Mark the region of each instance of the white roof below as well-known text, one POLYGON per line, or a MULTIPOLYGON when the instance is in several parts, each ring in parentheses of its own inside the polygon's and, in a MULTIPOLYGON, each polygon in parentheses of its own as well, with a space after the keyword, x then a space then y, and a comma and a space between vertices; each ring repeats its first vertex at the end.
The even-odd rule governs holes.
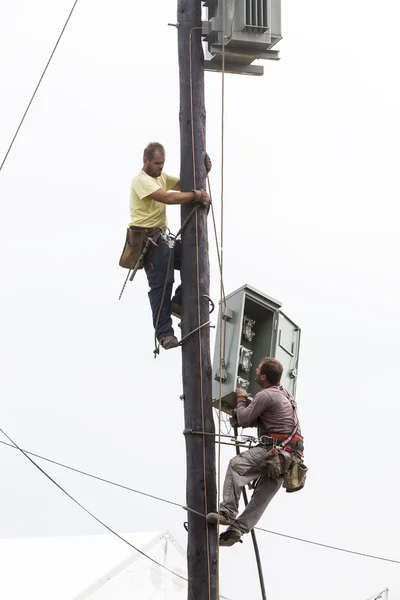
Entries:
MULTIPOLYGON (((9 600, 20 600, 24 598, 31 600, 129 600, 186 600, 187 594, 187 585, 186 581, 170 573, 137 552, 112 534, 73 537, 0 539, 0 563, 1 567, 0 588, 0 597, 9 600)), ((183 578, 187 577, 185 552, 168 532, 123 534, 124 538, 154 559, 183 578)))

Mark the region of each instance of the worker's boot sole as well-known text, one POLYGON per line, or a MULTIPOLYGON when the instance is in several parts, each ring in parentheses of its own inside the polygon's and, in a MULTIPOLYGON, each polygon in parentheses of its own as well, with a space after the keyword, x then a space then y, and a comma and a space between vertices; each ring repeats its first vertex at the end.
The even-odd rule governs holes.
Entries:
POLYGON ((234 529, 228 529, 228 530, 222 533, 219 538, 219 546, 222 547, 229 547, 239 542, 242 543, 241 537, 241 533, 238 531, 234 529))
POLYGON ((208 523, 213 524, 217 524, 219 520, 219 525, 226 525, 228 526, 233 524, 234 520, 227 516, 223 513, 219 513, 219 519, 218 517, 218 513, 208 513, 206 519, 208 523))
POLYGON ((161 343, 162 347, 166 350, 178 347, 179 343, 178 339, 174 336, 166 336, 168 337, 162 339, 160 343, 161 343))

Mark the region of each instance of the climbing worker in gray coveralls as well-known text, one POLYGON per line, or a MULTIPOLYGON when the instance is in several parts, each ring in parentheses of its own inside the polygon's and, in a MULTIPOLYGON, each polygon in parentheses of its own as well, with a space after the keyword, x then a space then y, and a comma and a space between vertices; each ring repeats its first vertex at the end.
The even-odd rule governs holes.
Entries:
MULTIPOLYGON (((256 381, 262 389, 255 396, 250 403, 246 390, 238 388, 236 416, 231 419, 231 424, 243 427, 258 427, 258 437, 263 443, 238 455, 229 462, 223 489, 223 499, 220 505, 219 521, 220 525, 229 525, 228 529, 220 535, 219 546, 231 546, 240 540, 243 534, 247 533, 255 527, 270 502, 284 482, 285 461, 291 464, 302 463, 303 443, 294 398, 280 384, 283 368, 280 362, 273 358, 263 358, 256 371, 256 381), (244 486, 258 479, 250 501, 241 515, 237 516, 241 493, 244 486)), ((218 513, 209 513, 206 518, 209 523, 218 523, 218 513)))
POLYGON ((130 212, 131 218, 130 229, 139 233, 144 230, 150 236, 154 236, 154 242, 144 257, 144 267, 150 288, 149 295, 153 318, 153 325, 156 330, 156 337, 164 349, 176 348, 179 344, 172 326, 171 313, 180 316, 181 310, 181 285, 176 290, 174 296, 171 300, 174 277, 174 269, 180 270, 181 254, 180 241, 174 242, 167 233, 167 226, 166 205, 177 205, 198 202, 208 206, 210 201, 205 190, 194 190, 190 192, 180 192, 180 178, 167 175, 163 170, 165 159, 165 150, 162 144, 154 142, 149 144, 144 150, 142 170, 134 177, 131 185, 130 206, 130 212))

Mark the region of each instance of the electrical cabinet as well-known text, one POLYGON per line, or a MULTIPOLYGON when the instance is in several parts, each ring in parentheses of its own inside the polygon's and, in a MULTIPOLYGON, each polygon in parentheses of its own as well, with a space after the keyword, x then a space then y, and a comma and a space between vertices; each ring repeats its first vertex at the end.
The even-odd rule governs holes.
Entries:
POLYGON ((258 75, 263 75, 263 66, 251 64, 257 59, 279 60, 279 53, 274 47, 282 39, 281 24, 281 0, 223 0, 206 0, 204 5, 207 9, 208 20, 203 22, 203 35, 207 44, 208 52, 205 68, 207 70, 222 71, 222 53, 224 48, 225 72, 258 75), (225 19, 223 19, 223 7, 224 9, 225 19))
POLYGON ((300 328, 282 312, 280 302, 246 284, 226 297, 226 303, 220 304, 213 363, 213 381, 212 386, 213 406, 219 407, 220 391, 222 398, 221 408, 225 412, 231 412, 236 406, 235 389, 242 386, 253 397, 260 390, 255 380, 255 370, 263 357, 276 357, 284 366, 282 385, 295 396, 299 356, 300 336, 300 328), (221 324, 221 308, 222 310, 222 327, 221 324))

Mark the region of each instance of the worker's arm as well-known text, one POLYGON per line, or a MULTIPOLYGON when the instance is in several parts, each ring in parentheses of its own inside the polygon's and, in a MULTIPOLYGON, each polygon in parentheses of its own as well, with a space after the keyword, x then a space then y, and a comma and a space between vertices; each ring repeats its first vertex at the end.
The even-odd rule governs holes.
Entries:
POLYGON ((209 205, 209 198, 204 190, 196 190, 189 192, 181 192, 175 191, 167 192, 160 188, 149 196, 154 200, 161 203, 169 205, 178 205, 193 202, 199 202, 207 206, 209 205))
POLYGON ((180 191, 180 180, 178 177, 169 175, 164 172, 164 174, 166 181, 166 191, 172 191, 170 190, 176 191, 180 191))
POLYGON ((237 403, 236 416, 239 426, 244 427, 248 427, 255 426, 255 423, 260 415, 266 411, 268 399, 268 394, 264 391, 259 391, 251 403, 246 407, 247 398, 242 396, 238 396, 237 403))

